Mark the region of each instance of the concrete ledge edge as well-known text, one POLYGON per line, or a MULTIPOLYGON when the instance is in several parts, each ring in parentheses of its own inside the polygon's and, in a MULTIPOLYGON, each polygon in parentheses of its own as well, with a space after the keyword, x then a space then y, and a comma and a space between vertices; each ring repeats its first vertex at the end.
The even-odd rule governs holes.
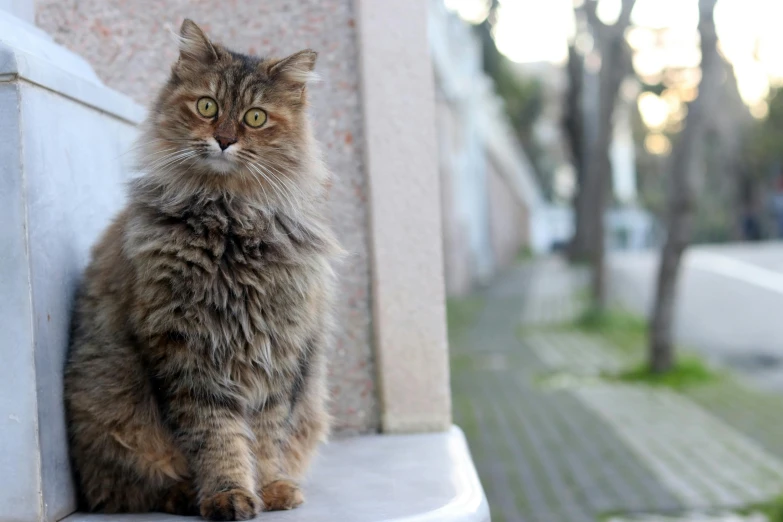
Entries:
POLYGON ((144 109, 129 98, 104 85, 88 62, 77 54, 58 44, 46 32, 0 9, 0 82, 10 82, 22 80, 41 87, 133 124, 138 124, 143 120, 145 113, 144 109))
MULTIPOLYGON (((256 519, 265 522, 434 522, 490 522, 489 506, 471 457, 467 442, 460 428, 453 426, 448 431, 407 435, 369 435, 334 441, 325 447, 315 467, 312 479, 304 487, 308 500, 301 508, 286 512, 264 512, 256 519)), ((186 519, 165 514, 107 515, 78 513, 65 518, 63 522, 175 522, 186 519)))
POLYGON ((59 68, 45 59, 15 48, 0 41, 0 81, 14 81, 23 80, 64 96, 135 125, 143 121, 146 110, 129 98, 103 85, 91 82, 59 68))
POLYGON ((424 522, 437 521, 460 522, 491 522, 488 502, 476 471, 464 433, 458 426, 453 425, 447 433, 450 453, 456 464, 455 474, 451 478, 457 485, 458 493, 450 502, 438 509, 415 516, 395 519, 387 522, 424 522))

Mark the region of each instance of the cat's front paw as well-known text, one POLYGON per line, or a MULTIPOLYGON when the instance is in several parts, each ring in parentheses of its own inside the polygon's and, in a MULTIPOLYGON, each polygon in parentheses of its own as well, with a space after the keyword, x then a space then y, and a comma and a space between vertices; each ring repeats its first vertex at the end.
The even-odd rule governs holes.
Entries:
POLYGON ((296 483, 288 480, 277 480, 262 487, 261 495, 264 503, 264 509, 268 511, 281 510, 289 510, 297 507, 304 502, 304 496, 296 483))
POLYGON ((233 521, 248 520, 256 516, 260 510, 261 502, 259 498, 252 493, 242 489, 233 489, 228 491, 218 493, 207 497, 202 500, 200 504, 200 510, 201 516, 205 519, 213 521, 233 521))
POLYGON ((189 481, 182 481, 172 487, 164 494, 160 508, 163 512, 183 516, 194 516, 199 514, 198 505, 196 501, 196 493, 192 485, 189 481))

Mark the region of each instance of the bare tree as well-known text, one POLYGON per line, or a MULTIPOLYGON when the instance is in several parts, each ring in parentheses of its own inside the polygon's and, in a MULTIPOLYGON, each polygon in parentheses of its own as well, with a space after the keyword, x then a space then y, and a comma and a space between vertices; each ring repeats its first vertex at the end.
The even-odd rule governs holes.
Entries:
MULTIPOLYGON (((573 43, 569 46, 568 59, 566 70, 568 77, 568 86, 565 96, 565 109, 562 124, 569 147, 572 164, 576 175, 577 187, 583 186, 587 154, 586 153, 584 99, 584 78, 585 74, 584 63, 584 57, 577 49, 573 43)), ((584 234, 575 234, 570 246, 568 254, 572 261, 577 261, 586 256, 587 247, 583 244, 584 234)), ((573 209, 583 209, 580 199, 584 191, 578 190, 574 196, 573 209)), ((581 214, 577 210, 577 218, 581 214)))
POLYGON ((649 360, 650 370, 655 373, 662 373, 671 369, 674 363, 673 325, 676 291, 682 255, 690 242, 693 227, 695 200, 693 170, 704 136, 705 122, 720 93, 722 64, 717 45, 718 41, 714 19, 714 11, 717 0, 699 0, 700 13, 699 30, 701 41, 702 60, 701 64, 702 76, 699 87, 699 95, 689 106, 684 128, 675 146, 672 157, 669 203, 669 218, 666 241, 663 250, 659 267, 655 303, 652 316, 649 349, 649 360))
POLYGON ((636 0, 623 0, 620 16, 614 25, 604 24, 597 16, 597 0, 585 0, 584 11, 601 57, 601 67, 598 75, 597 118, 595 132, 588 143, 587 162, 579 183, 579 193, 576 199, 576 230, 573 243, 574 248, 573 255, 589 259, 592 266, 592 289, 593 303, 597 310, 602 311, 606 303, 604 254, 605 244, 604 215, 610 190, 612 169, 609 153, 613 132, 613 119, 621 83, 632 70, 629 50, 625 35, 636 0))

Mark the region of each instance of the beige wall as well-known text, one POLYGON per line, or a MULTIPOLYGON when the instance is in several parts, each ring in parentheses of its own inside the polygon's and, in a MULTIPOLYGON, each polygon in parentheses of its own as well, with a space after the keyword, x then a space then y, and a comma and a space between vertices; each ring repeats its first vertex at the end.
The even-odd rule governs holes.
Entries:
POLYGON ((281 55, 308 47, 320 52, 317 70, 325 81, 312 89, 313 117, 317 135, 323 144, 328 164, 336 176, 331 193, 334 223, 343 245, 351 253, 339 269, 340 282, 337 343, 331 356, 332 409, 338 432, 364 432, 378 430, 380 418, 372 340, 370 292, 370 240, 368 230, 368 190, 363 151, 364 144, 357 42, 357 17, 352 0, 225 0, 221 1, 149 0, 36 0, 36 23, 62 44, 86 58, 106 84, 144 103, 148 103, 177 56, 176 45, 167 27, 177 30, 184 17, 190 17, 207 30, 210 36, 241 52, 281 55))
POLYGON ((373 255, 373 285, 374 321, 383 431, 400 432, 444 430, 451 425, 451 415, 441 238, 440 192, 435 121, 433 70, 428 51, 426 2, 419 0, 356 0, 359 7, 359 35, 367 168, 370 180, 371 240, 373 255))
POLYGON ((457 187, 453 170, 455 153, 463 144, 459 137, 460 131, 458 120, 455 116, 453 108, 439 95, 436 105, 439 151, 439 174, 441 182, 442 227, 442 245, 444 257, 444 272, 447 295, 462 295, 468 293, 473 285, 472 277, 473 271, 470 250, 465 232, 466 228, 459 213, 456 198, 457 187))
POLYGON ((490 224, 491 240, 496 267, 504 267, 515 261, 523 246, 529 244, 527 214, 526 210, 513 195, 513 190, 508 186, 507 182, 490 162, 488 168, 488 175, 487 179, 489 196, 490 224))

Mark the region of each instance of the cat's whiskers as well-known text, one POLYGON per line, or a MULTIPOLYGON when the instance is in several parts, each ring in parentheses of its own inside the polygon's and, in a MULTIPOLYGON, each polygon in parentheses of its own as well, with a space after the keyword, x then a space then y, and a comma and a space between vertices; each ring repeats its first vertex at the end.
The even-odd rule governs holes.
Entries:
POLYGON ((273 175, 270 170, 275 173, 274 177, 278 180, 281 185, 287 187, 287 190, 292 199, 298 201, 296 196, 297 194, 303 199, 305 195, 303 191, 290 182, 281 172, 270 165, 263 163, 259 160, 257 164, 260 168, 265 168, 271 177, 273 175))
POLYGON ((302 197, 304 194, 296 185, 292 183, 288 177, 284 175, 276 168, 269 164, 263 163, 267 168, 273 171, 277 175, 280 182, 285 184, 292 190, 296 190, 302 197))
POLYGON ((264 175, 256 170, 254 173, 254 167, 249 164, 245 164, 248 168, 253 180, 258 184, 262 191, 264 195, 266 201, 269 206, 270 202, 268 195, 265 190, 263 184, 256 174, 256 172, 262 176, 264 175))
POLYGON ((160 167, 157 169, 161 173, 167 174, 167 173, 171 172, 174 168, 187 161, 198 155, 198 151, 192 151, 185 155, 176 159, 174 162, 170 163, 165 167, 160 167))
POLYGON ((270 172, 263 164, 257 162, 252 164, 258 169, 266 173, 265 178, 269 180, 277 188, 284 200, 290 208, 295 209, 298 207, 298 202, 294 194, 283 184, 281 179, 270 172))
MULTIPOLYGON (((261 178, 271 185, 274 190, 278 193, 282 188, 275 181, 270 174, 270 173, 262 171, 257 164, 255 164, 253 156, 249 153, 244 151, 240 151, 239 157, 244 160, 244 164, 248 169, 252 169, 256 173, 261 176, 261 178)), ((281 195, 285 198, 285 193, 281 195)))
MULTIPOLYGON (((285 177, 276 169, 272 169, 271 166, 263 162, 256 154, 247 153, 242 157, 254 165, 259 169, 263 170, 266 174, 265 178, 269 179, 270 183, 274 184, 278 190, 282 191, 284 197, 288 196, 291 200, 291 202, 299 202, 291 186, 286 182, 285 177)), ((301 195, 303 195, 302 191, 296 191, 301 195)))
POLYGON ((176 152, 155 160, 151 163, 144 166, 150 170, 159 170, 165 168, 173 162, 185 157, 189 157, 197 154, 199 152, 193 147, 188 147, 190 148, 181 149, 176 152))
POLYGON ((163 144, 170 147, 168 150, 174 150, 177 148, 177 144, 192 144, 197 140, 187 139, 173 139, 151 138, 145 138, 145 141, 136 142, 125 151, 118 156, 118 158, 122 157, 131 153, 144 152, 154 143, 163 144))
POLYGON ((164 149, 160 151, 153 152, 143 157, 136 158, 140 164, 146 164, 148 161, 160 159, 161 158, 153 158, 156 156, 161 156, 159 155, 181 150, 175 147, 173 147, 168 149, 164 149))
POLYGON ((170 164, 166 168, 166 172, 169 172, 179 165, 189 160, 198 155, 198 152, 192 152, 182 157, 170 164))
POLYGON ((289 212, 298 217, 301 212, 300 207, 295 200, 290 197, 284 187, 279 184, 279 180, 276 180, 269 174, 260 169, 260 165, 256 164, 248 163, 247 166, 259 175, 270 184, 275 191, 282 200, 281 202, 287 207, 289 212))
POLYGON ((299 207, 293 203, 295 202, 287 198, 287 194, 283 187, 268 174, 261 170, 257 164, 247 163, 247 167, 259 175, 270 184, 275 191, 282 200, 282 202, 293 214, 298 216, 300 212, 299 207))
POLYGON ((165 164, 169 161, 189 152, 191 151, 187 149, 183 150, 181 149, 177 149, 173 152, 169 153, 165 153, 164 155, 157 158, 145 158, 142 164, 147 168, 154 169, 161 165, 165 164))

